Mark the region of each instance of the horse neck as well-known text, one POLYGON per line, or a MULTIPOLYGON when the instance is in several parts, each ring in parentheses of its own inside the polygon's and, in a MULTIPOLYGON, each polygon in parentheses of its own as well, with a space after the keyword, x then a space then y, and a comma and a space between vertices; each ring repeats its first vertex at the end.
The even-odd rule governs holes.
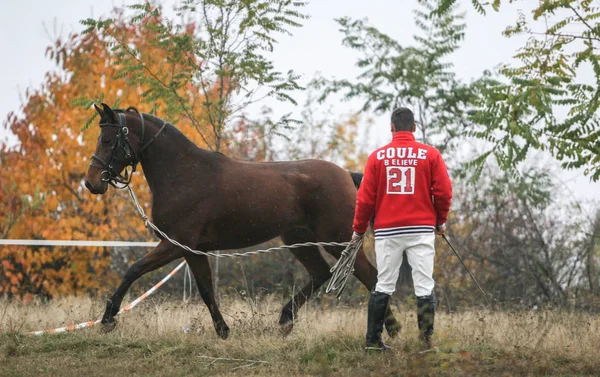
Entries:
MULTIPOLYGON (((213 158, 212 153, 198 147, 182 133, 173 126, 168 124, 161 134, 141 153, 141 164, 147 181, 154 196, 162 190, 171 190, 173 186, 173 180, 183 176, 184 173, 190 170, 190 166, 194 164, 194 170, 202 169, 212 163, 213 158)), ((146 121, 147 126, 145 133, 144 142, 146 142, 158 132, 162 125, 156 125, 156 123, 146 121), (148 127, 149 122, 152 125, 148 127)))

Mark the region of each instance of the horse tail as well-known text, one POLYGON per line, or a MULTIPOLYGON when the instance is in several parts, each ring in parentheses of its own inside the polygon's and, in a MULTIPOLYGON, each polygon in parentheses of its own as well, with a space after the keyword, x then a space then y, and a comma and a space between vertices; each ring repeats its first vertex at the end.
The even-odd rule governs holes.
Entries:
POLYGON ((357 189, 359 188, 363 178, 363 174, 362 173, 354 172, 349 172, 351 176, 353 181, 356 188, 357 189))
MULTIPOLYGON (((353 181, 356 188, 359 189, 361 183, 363 178, 364 174, 356 172, 349 172, 349 173, 351 176, 353 181)), ((372 217, 370 222, 370 226, 373 227, 375 218, 373 217, 372 217)))

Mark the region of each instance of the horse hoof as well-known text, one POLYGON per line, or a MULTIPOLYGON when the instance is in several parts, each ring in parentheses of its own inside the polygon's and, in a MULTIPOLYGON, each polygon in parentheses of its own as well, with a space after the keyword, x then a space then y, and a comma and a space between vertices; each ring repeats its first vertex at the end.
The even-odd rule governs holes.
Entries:
POLYGON ((229 334, 229 327, 226 325, 222 325, 224 326, 218 326, 216 329, 217 334, 221 339, 225 340, 228 338, 229 334))
POLYGON ((280 323, 280 332, 283 337, 285 337, 287 336, 292 332, 294 325, 293 321, 288 321, 284 323, 280 323))
POLYGON ((114 330, 115 328, 117 323, 115 319, 111 319, 110 321, 105 321, 107 322, 102 321, 101 324, 100 329, 102 333, 108 333, 114 330))

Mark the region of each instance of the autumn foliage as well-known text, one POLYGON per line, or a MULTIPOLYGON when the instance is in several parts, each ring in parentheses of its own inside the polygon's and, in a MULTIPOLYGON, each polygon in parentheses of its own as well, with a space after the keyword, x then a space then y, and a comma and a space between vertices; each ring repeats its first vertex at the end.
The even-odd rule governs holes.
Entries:
MULTIPOLYGON (((105 36, 94 33, 83 35, 72 35, 65 41, 59 40, 47 49, 47 56, 56 62, 57 69, 47 74, 40 88, 27 91, 21 114, 9 114, 3 126, 19 139, 17 146, 9 147, 0 143, 0 237, 15 239, 111 240, 154 240, 145 228, 124 191, 112 190, 100 197, 93 196, 83 187, 82 180, 87 169, 98 138, 97 117, 88 130, 82 130, 95 111, 72 105, 76 98, 105 98, 107 103, 121 103, 122 107, 137 106, 142 113, 150 111, 139 98, 146 88, 129 84, 127 77, 118 77, 119 67, 117 59, 104 42, 105 36)), ((118 278, 109 270, 111 249, 103 247, 39 247, 3 246, 0 250, 0 293, 27 299, 36 294, 48 297, 65 294, 93 293, 107 287, 118 278)), ((162 50, 153 47, 152 20, 134 26, 117 21, 110 29, 138 47, 149 70, 180 72, 185 68, 161 58, 162 50)), ((168 119, 200 146, 204 146, 198 131, 198 123, 194 127, 185 119, 168 119)), ((148 208, 151 198, 146 183, 138 170, 132 181, 141 203, 148 208)), ((178 89, 194 103, 197 90, 191 85, 178 89)), ((194 26, 190 24, 185 32, 191 32, 194 26)), ((160 100, 154 104, 160 109, 160 100)), ((195 114, 198 119, 202 119, 201 114, 195 114)))
MULTIPOLYGON (((3 126, 18 139, 18 145, 10 147, 0 142, 0 237, 13 239, 150 241, 155 239, 144 227, 126 192, 112 189, 102 196, 92 196, 82 183, 98 138, 97 118, 89 122, 96 112, 80 104, 92 98, 123 108, 134 105, 142 112, 152 112, 174 124, 198 146, 214 150, 219 143, 221 152, 234 158, 259 161, 316 158, 337 162, 356 171, 366 156, 352 144, 357 137, 358 117, 337 123, 314 122, 308 117, 294 130, 286 130, 286 138, 276 137, 267 119, 249 121, 243 117, 217 138, 214 127, 214 113, 207 111, 207 102, 218 102, 220 92, 233 93, 232 83, 226 78, 207 88, 207 81, 194 77, 194 71, 202 64, 194 57, 165 49, 163 20, 150 13, 143 22, 127 22, 121 10, 116 10, 109 27, 82 34, 75 34, 48 47, 46 55, 56 63, 56 71, 48 72, 40 88, 26 91, 21 114, 9 114, 3 126), (174 111, 173 97, 186 103, 180 112, 174 111), (115 48, 115 40, 122 46, 136 46, 131 51, 115 48), (147 77, 153 80, 151 87, 145 85, 147 77)), ((54 247, 11 246, 0 248, 0 295, 29 299, 34 295, 51 297, 68 294, 100 293, 115 286, 120 277, 111 268, 111 258, 115 251, 105 247, 54 247)), ((149 212, 151 200, 149 189, 139 169, 132 180, 137 196, 149 212)), ((192 35, 196 32, 194 23, 181 28, 181 33, 192 35)))

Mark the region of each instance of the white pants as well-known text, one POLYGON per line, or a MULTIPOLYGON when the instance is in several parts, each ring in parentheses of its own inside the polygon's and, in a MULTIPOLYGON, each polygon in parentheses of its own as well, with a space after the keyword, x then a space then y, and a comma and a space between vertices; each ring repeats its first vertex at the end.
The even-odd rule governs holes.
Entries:
POLYGON ((403 258, 403 252, 406 251, 409 265, 411 266, 415 293, 417 297, 432 295, 434 286, 433 271, 435 252, 434 244, 435 240, 435 233, 430 234, 411 235, 409 236, 405 235, 375 240, 376 263, 378 271, 377 283, 375 291, 390 295, 394 293, 400 270, 403 258))

